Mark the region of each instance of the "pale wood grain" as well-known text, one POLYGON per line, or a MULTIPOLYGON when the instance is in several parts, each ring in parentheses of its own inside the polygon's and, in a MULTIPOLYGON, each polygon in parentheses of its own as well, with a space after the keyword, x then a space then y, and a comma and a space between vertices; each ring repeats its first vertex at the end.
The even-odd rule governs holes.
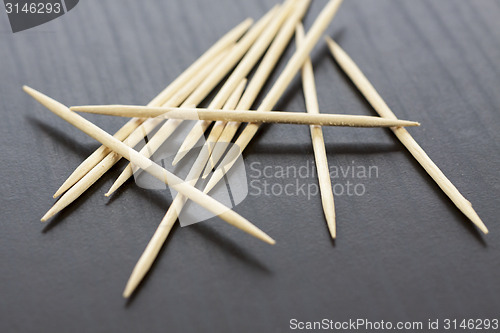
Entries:
MULTIPOLYGON (((214 98, 208 107, 210 109, 218 109, 223 106, 230 94, 241 80, 247 76, 260 59, 267 49, 283 24, 294 8, 295 0, 287 0, 282 7, 279 12, 266 29, 249 50, 248 52, 235 69, 219 92, 214 98)), ((193 127, 184 140, 172 162, 174 166, 192 149, 203 135, 212 122, 207 120, 199 120, 193 127)))
MULTIPOLYGON (((87 173, 62 195, 60 199, 49 209, 42 219, 47 220, 65 208, 79 197, 109 170, 114 165, 121 159, 121 156, 111 151, 108 155, 87 173)), ((173 106, 177 105, 201 82, 206 79, 207 75, 211 72, 211 68, 215 65, 219 58, 215 57, 212 61, 207 64, 204 68, 199 70, 195 77, 188 81, 186 85, 171 98, 166 104, 173 106)), ((142 122, 123 142, 132 148, 137 144, 163 121, 163 119, 152 118, 142 122)), ((141 120, 146 119, 141 117, 141 120)))
MULTIPOLYGON (((238 43, 231 49, 229 53, 217 66, 213 66, 211 72, 205 80, 200 84, 196 88, 182 104, 182 107, 195 106, 202 102, 206 97, 215 87, 245 55, 262 33, 274 17, 281 7, 276 5, 262 17, 238 43)), ((151 156, 168 138, 182 123, 182 119, 171 119, 166 122, 149 140, 142 150, 151 156)), ((105 195, 108 196, 119 188, 131 175, 132 166, 130 163, 121 174, 109 190, 105 195)), ((234 89, 235 85, 223 90, 225 91, 219 91, 217 96, 222 96, 218 100, 225 101, 231 92, 229 88, 234 89)), ((158 118, 153 120, 161 122, 164 119, 158 118)), ((236 83, 240 82, 242 77, 236 83)), ((225 83, 224 87, 228 86, 225 83)))
MULTIPOLYGON (((319 15, 307 35, 302 46, 298 48, 273 86, 259 107, 257 111, 261 111, 272 110, 304 63, 310 53, 336 14, 343 0, 330 0, 319 15)), ((209 181, 204 191, 207 192, 211 190, 231 167, 236 161, 236 157, 240 155, 257 132, 260 124, 249 123, 235 142, 235 147, 231 152, 231 149, 209 181)))
POLYGON ((224 205, 189 184, 143 155, 128 146, 89 121, 68 109, 67 107, 51 98, 31 88, 24 86, 23 90, 51 111, 74 126, 128 160, 132 161, 144 170, 153 176, 187 197, 230 224, 263 241, 270 244, 275 244, 274 240, 247 220, 224 205))
MULTIPOLYGON (((311 1, 309 0, 304 0, 297 3, 296 8, 276 37, 266 54, 249 84, 236 109, 239 110, 247 110, 251 108, 261 90, 278 61, 282 56, 294 33, 296 24, 301 21, 308 9, 311 1)), ((205 179, 222 156, 228 145, 236 133, 241 123, 217 121, 214 125, 206 142, 206 146, 210 153, 210 159, 204 172, 202 177, 205 179)))
MULTIPOLYGON (((179 193, 175 198, 140 258, 135 266, 123 292, 123 296, 127 298, 133 293, 151 267, 177 219, 182 210, 187 198, 179 193)), ((186 178, 186 182, 193 186, 195 186, 199 176, 206 164, 209 157, 207 149, 202 149, 189 172, 186 178)), ((246 84, 246 79, 244 79, 230 97, 224 106, 225 109, 230 109, 236 106, 246 84)))
POLYGON ((419 126, 418 122, 403 120, 399 120, 385 119, 380 117, 338 114, 311 114, 295 112, 275 111, 262 111, 258 112, 250 110, 245 111, 241 110, 231 110, 229 111, 218 109, 162 107, 152 107, 128 105, 107 105, 102 106, 74 106, 70 108, 73 111, 105 115, 128 117, 137 117, 135 116, 171 119, 233 122, 272 123, 302 125, 337 126, 352 127, 372 127, 419 126))
MULTIPOLYGON (((207 66, 216 56, 236 42, 248 29, 252 25, 253 19, 247 19, 241 23, 226 34, 210 48, 197 60, 169 85, 152 100, 148 104, 148 106, 162 106, 198 74, 198 72, 207 66)), ((76 183, 111 152, 105 146, 101 146, 92 154, 78 166, 75 170, 60 187, 54 195, 54 198, 58 197, 76 183)), ((122 141, 126 138, 141 124, 146 120, 143 119, 131 119, 113 135, 118 139, 122 141)))

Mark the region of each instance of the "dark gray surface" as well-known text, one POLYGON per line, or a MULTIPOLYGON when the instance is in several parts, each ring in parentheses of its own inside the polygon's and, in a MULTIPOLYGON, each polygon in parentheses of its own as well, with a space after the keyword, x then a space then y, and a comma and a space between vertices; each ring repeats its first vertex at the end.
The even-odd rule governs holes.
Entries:
MULTIPOLYGON (((498 217, 500 113, 500 2, 492 0, 346 1, 328 31, 349 52, 400 118, 420 121, 423 126, 410 132, 471 202, 490 229, 490 236, 481 236, 386 129, 325 129, 325 136, 330 164, 338 166, 377 165, 380 177, 363 181, 368 192, 362 197, 337 196, 338 239, 334 245, 328 235, 319 198, 250 196, 235 209, 278 240, 276 247, 267 246, 216 219, 186 228, 176 227, 139 292, 128 302, 120 297, 127 278, 171 201, 164 193, 138 189, 131 181, 111 201, 103 196, 123 166, 122 162, 47 226, 37 221, 53 203, 51 196, 67 175, 99 145, 37 104, 21 91, 21 84, 29 85, 69 105, 96 103, 145 104, 225 32, 248 16, 258 18, 274 4, 274 0, 93 1, 82 1, 73 11, 54 21, 23 33, 11 34, 6 15, 0 13, 0 127, 1 209, 3 217, 0 246, 0 332, 49 332, 63 331, 276 332, 287 331, 290 318, 306 320, 367 318, 371 320, 426 320, 430 318, 499 318, 500 262, 498 217)), ((264 126, 244 155, 247 161, 266 165, 300 165, 313 160, 308 127, 264 126)), ((374 114, 335 64, 322 41, 313 53, 320 106, 326 112, 374 114)), ((305 109, 298 76, 276 108, 297 112, 305 109)), ((92 115, 91 119, 110 132, 118 129, 125 120, 92 115)), ((308 28, 326 1, 315 0, 304 22, 308 28)))

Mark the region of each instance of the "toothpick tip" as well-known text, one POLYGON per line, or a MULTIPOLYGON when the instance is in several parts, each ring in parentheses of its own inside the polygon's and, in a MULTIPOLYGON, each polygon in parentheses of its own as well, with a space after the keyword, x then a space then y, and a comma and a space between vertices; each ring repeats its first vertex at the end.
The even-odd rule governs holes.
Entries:
POLYGON ((23 91, 24 91, 28 94, 32 96, 33 96, 33 95, 36 91, 28 86, 27 85, 23 85, 22 87, 23 91))
POLYGON ((398 127, 419 127, 420 125, 420 123, 412 121, 402 120, 400 120, 400 124, 402 125, 398 127))
POLYGON ((333 219, 333 223, 330 219, 330 221, 327 221, 327 223, 330 235, 332 239, 336 239, 336 229, 335 222, 333 219))
POLYGON ((56 204, 49 209, 41 219, 42 222, 45 222, 51 218, 59 212, 60 210, 56 202, 56 204))
POLYGON ((142 276, 137 275, 135 271, 133 271, 132 274, 128 280, 122 295, 124 298, 128 298, 132 295, 139 284, 142 280, 142 276))
POLYGON ((215 170, 210 179, 206 185, 203 191, 203 193, 208 194, 217 184, 220 179, 224 176, 224 172, 220 169, 216 169, 218 170, 215 170))
POLYGON ((457 205, 458 208, 462 211, 464 215, 468 217, 471 222, 480 230, 481 230, 485 235, 489 233, 488 229, 477 213, 473 208, 469 201, 461 205, 457 205))
POLYGON ((333 229, 330 229, 330 235, 332 239, 336 239, 336 231, 335 229, 331 230, 333 229))
POLYGON ((176 166, 180 161, 186 154, 187 153, 180 150, 176 155, 174 158, 173 163, 172 161, 172 166, 176 166))
POLYGON ((325 39, 327 43, 330 48, 331 51, 335 53, 338 50, 339 46, 333 39, 328 36, 325 36, 325 39))

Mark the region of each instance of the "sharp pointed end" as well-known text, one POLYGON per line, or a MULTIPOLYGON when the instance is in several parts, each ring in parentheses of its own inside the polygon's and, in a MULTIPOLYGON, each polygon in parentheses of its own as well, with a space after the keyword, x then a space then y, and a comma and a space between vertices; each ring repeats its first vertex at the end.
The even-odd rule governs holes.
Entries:
POLYGON ((53 99, 42 93, 34 89, 27 86, 23 86, 23 90, 38 102, 47 107, 49 107, 46 105, 55 106, 60 106, 61 104, 53 99))
POLYGON ((335 216, 329 215, 327 215, 326 220, 327 220, 327 224, 331 238, 334 239, 336 239, 336 223, 335 216))
POLYGON ((238 227, 249 235, 261 241, 270 245, 275 245, 276 241, 263 231, 254 225, 247 221, 247 227, 238 227))
POLYGON ((38 102, 42 101, 44 98, 48 98, 48 97, 36 90, 32 88, 25 85, 24 84, 23 89, 24 91, 38 102))
POLYGON ((254 23, 254 19, 249 17, 249 18, 246 19, 243 24, 248 27, 249 27, 254 23))
POLYGON ((172 161, 172 166, 176 166, 180 160, 181 158, 180 159, 179 155, 176 155, 174 158, 173 163, 172 161))
POLYGON ((186 153, 182 147, 174 158, 174 159, 172 163, 172 167, 173 166, 177 165, 180 161, 181 160, 184 158, 187 153, 187 150, 186 153))
POLYGON ((326 39, 327 44, 329 47, 331 52, 335 54, 338 50, 339 51, 340 46, 331 38, 329 36, 325 36, 325 41, 326 39))
POLYGON ((69 110, 76 112, 88 112, 91 107, 87 106, 72 106, 68 108, 71 109, 69 110))
POLYGON ((478 229, 486 235, 490 232, 489 231, 485 224, 479 219, 473 219, 475 220, 471 220, 478 229))
POLYGON ((335 240, 336 238, 336 227, 333 225, 329 225, 328 228, 329 226, 329 230, 331 238, 335 240))
POLYGON ((220 179, 222 179, 222 178, 224 174, 223 173, 220 177, 220 169, 216 170, 208 182, 203 192, 206 194, 212 190, 217 184, 220 179))

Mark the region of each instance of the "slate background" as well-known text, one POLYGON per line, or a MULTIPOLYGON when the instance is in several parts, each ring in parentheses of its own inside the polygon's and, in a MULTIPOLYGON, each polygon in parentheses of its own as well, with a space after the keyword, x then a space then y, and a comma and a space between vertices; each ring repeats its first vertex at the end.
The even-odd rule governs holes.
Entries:
MULTIPOLYGON (((419 121, 423 126, 410 132, 474 206, 491 231, 489 236, 481 236, 386 129, 324 129, 330 164, 344 167, 349 165, 378 166, 379 177, 363 181, 368 192, 362 197, 337 196, 338 240, 333 244, 328 235, 319 198, 250 196, 235 209, 278 240, 276 247, 267 246, 216 219, 186 228, 175 228, 144 284, 129 302, 120 297, 128 276, 172 199, 163 193, 143 190, 130 183, 111 200, 102 196, 122 169, 123 162, 46 226, 38 220, 53 203, 52 194, 74 168, 99 145, 24 95, 20 86, 25 83, 69 105, 93 103, 145 104, 223 34, 246 17, 259 18, 274 4, 274 0, 92 1, 82 1, 68 14, 42 26, 12 35, 6 14, 0 14, 0 130, 1 208, 2 214, 0 250, 0 332, 120 332, 148 331, 287 332, 290 320, 352 319, 425 321, 429 318, 498 318, 500 307, 500 258, 498 217, 500 117, 500 1, 491 0, 346 1, 327 31, 349 52, 399 117, 419 121)), ((308 127, 264 126, 244 155, 247 161, 266 165, 300 165, 313 160, 308 127)), ((313 52, 320 107, 327 112, 374 114, 335 64, 322 41, 313 52)), ((300 81, 297 76, 276 109, 304 111, 300 81)), ((125 120, 91 115, 91 119, 110 132, 118 129, 125 120)), ((326 2, 315 0, 304 22, 307 29, 326 2)), ((273 76, 273 82, 286 62, 283 58, 273 76)), ((295 48, 292 42, 285 56, 286 60, 295 48)))

